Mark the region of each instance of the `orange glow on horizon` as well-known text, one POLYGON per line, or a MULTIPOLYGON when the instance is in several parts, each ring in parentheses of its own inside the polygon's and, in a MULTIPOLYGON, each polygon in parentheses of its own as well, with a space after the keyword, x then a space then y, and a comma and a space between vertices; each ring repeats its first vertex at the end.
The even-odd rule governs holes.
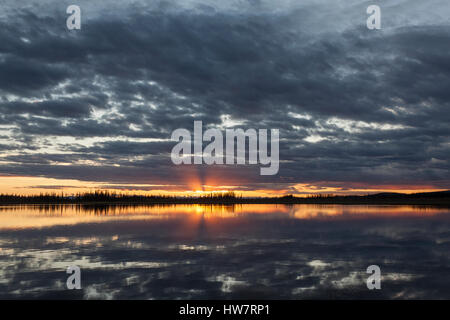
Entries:
POLYGON ((0 176, 0 194, 37 195, 41 193, 53 193, 69 195, 97 190, 107 190, 113 192, 135 195, 160 195, 183 196, 197 196, 234 191, 236 195, 244 197, 266 197, 281 196, 289 194, 293 194, 300 197, 314 194, 357 195, 385 192, 412 193, 443 191, 448 190, 438 188, 431 185, 391 185, 373 186, 356 184, 352 187, 334 187, 326 186, 323 182, 319 185, 303 184, 287 185, 285 189, 271 189, 269 184, 267 188, 253 189, 246 189, 245 184, 240 186, 232 185, 222 185, 216 181, 211 181, 206 178, 203 185, 199 179, 193 179, 183 187, 175 185, 129 184, 117 184, 79 181, 79 180, 45 178, 43 177, 9 176, 0 176))

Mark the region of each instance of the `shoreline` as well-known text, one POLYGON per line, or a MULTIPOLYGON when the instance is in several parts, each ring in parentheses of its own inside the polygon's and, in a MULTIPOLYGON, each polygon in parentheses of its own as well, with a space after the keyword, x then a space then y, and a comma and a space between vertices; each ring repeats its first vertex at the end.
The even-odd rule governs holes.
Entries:
POLYGON ((0 202, 0 206, 13 205, 79 205, 118 206, 142 206, 165 205, 215 205, 219 206, 242 205, 252 204, 263 205, 407 205, 430 206, 439 206, 450 207, 450 200, 443 201, 441 200, 416 200, 412 201, 406 199, 404 200, 365 201, 339 201, 335 200, 325 201, 274 201, 266 200, 244 201, 223 201, 219 202, 203 201, 130 201, 87 201, 73 202, 69 201, 53 202, 0 202))
POLYGON ((60 196, 55 194, 34 196, 26 196, 0 195, 0 205, 60 205, 64 204, 81 205, 187 205, 232 205, 255 204, 295 205, 304 204, 331 205, 417 205, 450 206, 450 191, 442 191, 438 192, 408 194, 398 193, 381 193, 369 195, 349 195, 345 196, 331 195, 321 195, 306 197, 299 197, 292 195, 288 195, 280 197, 263 197, 245 198, 237 196, 233 193, 195 197, 150 196, 132 196, 111 194, 106 192, 99 192, 83 194, 76 196, 60 196))

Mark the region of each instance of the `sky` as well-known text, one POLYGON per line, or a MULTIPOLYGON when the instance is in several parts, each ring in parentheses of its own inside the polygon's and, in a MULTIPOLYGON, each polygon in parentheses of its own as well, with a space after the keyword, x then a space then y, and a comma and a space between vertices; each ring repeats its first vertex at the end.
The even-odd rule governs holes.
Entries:
POLYGON ((134 193, 181 194, 188 192, 233 190, 245 196, 313 193, 360 194, 384 191, 417 192, 449 189, 450 119, 450 5, 447 0, 371 1, 350 0, 318 1, 211 0, 187 1, 49 1, 0 1, 0 193, 76 192, 100 188, 134 193), (280 169, 276 176, 261 176, 256 165, 173 165, 169 155, 175 143, 170 134, 177 128, 193 129, 194 120, 201 120, 207 128, 280 129, 280 169), (366 28, 367 7, 373 3, 381 7, 381 31, 366 28), (81 7, 81 30, 68 30, 66 9, 71 3, 81 7))

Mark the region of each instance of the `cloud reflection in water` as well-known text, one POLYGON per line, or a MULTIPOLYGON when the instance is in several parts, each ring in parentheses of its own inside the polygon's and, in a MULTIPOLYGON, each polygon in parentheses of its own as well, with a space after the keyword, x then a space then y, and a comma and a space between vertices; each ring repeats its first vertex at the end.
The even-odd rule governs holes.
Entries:
POLYGON ((203 206, 197 205, 155 206, 69 206, 16 206, 0 207, 0 298, 111 299, 211 299, 234 298, 302 299, 307 298, 343 299, 352 298, 368 299, 375 298, 450 298, 450 210, 445 208, 415 207, 410 206, 270 205, 203 206), (372 292, 366 288, 366 267, 372 264, 380 265, 382 272, 382 290, 372 292), (66 268, 72 264, 80 265, 82 272, 82 290, 65 290, 66 268))

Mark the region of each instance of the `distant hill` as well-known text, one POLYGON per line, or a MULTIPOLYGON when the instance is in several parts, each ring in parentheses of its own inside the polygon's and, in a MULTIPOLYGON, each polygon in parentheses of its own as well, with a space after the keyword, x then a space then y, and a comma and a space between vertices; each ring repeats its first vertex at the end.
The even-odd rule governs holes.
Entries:
POLYGON ((409 198, 407 199, 416 198, 445 198, 450 197, 450 190, 446 190, 448 191, 431 192, 423 193, 415 193, 411 194, 397 193, 391 192, 393 193, 379 193, 365 196, 371 198, 409 198))

